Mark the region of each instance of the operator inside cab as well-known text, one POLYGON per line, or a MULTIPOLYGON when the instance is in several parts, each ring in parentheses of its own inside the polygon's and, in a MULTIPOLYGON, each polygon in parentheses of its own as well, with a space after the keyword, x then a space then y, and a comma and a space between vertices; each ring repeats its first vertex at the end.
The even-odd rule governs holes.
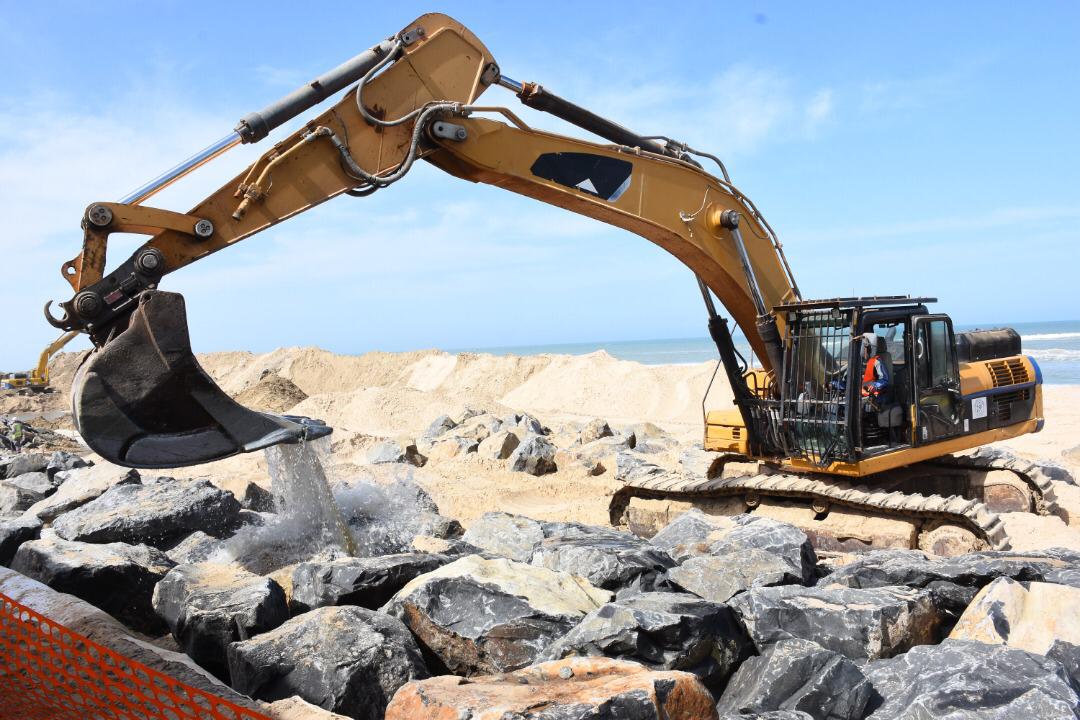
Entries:
POLYGON ((863 334, 864 341, 862 354, 865 365, 862 381, 862 397, 877 400, 885 400, 891 393, 891 372, 890 363, 886 362, 887 347, 885 338, 872 333, 863 334))

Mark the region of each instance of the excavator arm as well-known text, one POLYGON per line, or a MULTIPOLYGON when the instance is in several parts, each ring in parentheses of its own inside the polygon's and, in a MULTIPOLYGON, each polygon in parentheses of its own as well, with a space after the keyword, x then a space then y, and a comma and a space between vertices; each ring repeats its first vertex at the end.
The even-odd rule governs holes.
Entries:
MULTIPOLYGON (((490 53, 466 28, 444 15, 430 14, 417 19, 396 35, 261 112, 244 117, 234 133, 118 203, 92 203, 85 212, 83 252, 61 269, 75 292, 58 319, 45 310, 51 323, 67 331, 87 331, 96 347, 77 373, 73 394, 75 423, 90 447, 112 462, 135 467, 175 467, 206 462, 272 445, 326 435, 330 429, 307 418, 273 416, 248 410, 229 399, 195 361, 188 337, 182 297, 157 289, 163 276, 341 194, 365 197, 404 177, 418 158, 461 178, 494 185, 636 233, 662 247, 688 266, 699 280, 711 320, 730 377, 738 378, 729 334, 713 308, 712 293, 726 307, 768 369, 778 363, 776 306, 799 298, 778 241, 751 202, 728 181, 706 173, 685 145, 642 137, 530 84, 521 84, 502 76, 490 53), (141 205, 151 194, 239 142, 252 142, 354 80, 357 84, 338 103, 274 146, 243 173, 184 214, 141 205), (554 114, 610 140, 610 145, 533 130, 505 108, 473 104, 481 93, 494 82, 509 88, 526 104, 554 114), (104 272, 108 237, 115 232, 145 233, 153 237, 110 273, 104 272)), ((746 383, 733 382, 737 400, 746 383)))

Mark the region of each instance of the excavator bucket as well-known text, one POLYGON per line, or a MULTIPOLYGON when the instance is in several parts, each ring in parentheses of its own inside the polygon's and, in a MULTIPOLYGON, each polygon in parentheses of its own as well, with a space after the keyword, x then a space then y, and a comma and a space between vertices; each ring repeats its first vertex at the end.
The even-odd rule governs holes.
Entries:
POLYGON ((127 329, 90 354, 79 369, 72 387, 74 423, 89 447, 110 462, 133 468, 168 468, 195 465, 283 443, 293 443, 325 436, 333 431, 322 422, 303 417, 275 415, 248 410, 228 397, 197 362, 191 350, 183 297, 175 293, 148 291, 141 296, 139 306, 133 311, 127 329))

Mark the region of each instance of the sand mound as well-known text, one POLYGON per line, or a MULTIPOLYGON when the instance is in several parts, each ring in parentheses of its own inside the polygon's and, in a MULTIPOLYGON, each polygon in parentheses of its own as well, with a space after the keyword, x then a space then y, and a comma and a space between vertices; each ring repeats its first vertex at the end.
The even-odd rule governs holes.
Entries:
POLYGON ((236 395, 234 399, 241 404, 256 410, 275 413, 284 413, 306 399, 308 395, 291 381, 269 371, 261 380, 236 395))

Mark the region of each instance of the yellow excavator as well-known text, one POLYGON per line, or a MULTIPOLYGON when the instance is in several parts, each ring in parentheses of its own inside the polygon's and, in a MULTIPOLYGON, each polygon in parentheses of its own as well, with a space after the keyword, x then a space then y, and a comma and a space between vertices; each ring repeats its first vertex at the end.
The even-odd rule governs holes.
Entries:
POLYGON ((29 372, 15 373, 10 373, 0 376, 0 389, 5 389, 21 391, 26 390, 35 393, 46 392, 49 388, 49 362, 52 356, 80 334, 77 330, 65 333, 47 346, 40 355, 37 366, 29 372))
POLYGON ((442 14, 426 14, 385 40, 257 113, 243 117, 232 133, 117 202, 93 202, 84 211, 82 252, 61 268, 74 292, 58 318, 46 304, 46 317, 57 329, 87 333, 95 346, 78 371, 73 388, 74 421, 89 447, 111 462, 142 469, 183 466, 326 435, 332 430, 317 420, 252 412, 227 397, 200 367, 190 348, 183 297, 158 288, 165 276, 336 196, 367 197, 404 178, 418 159, 465 180, 486 183, 628 230, 670 252, 693 272, 703 297, 710 331, 734 398, 734 410, 705 412, 704 449, 714 461, 704 470, 650 468, 625 474, 625 485, 612 499, 612 520, 648 534, 674 512, 693 504, 712 512, 774 512, 795 518, 823 548, 842 549, 904 544, 944 553, 1009 545, 997 511, 1056 512, 1052 488, 1038 468, 976 450, 986 444, 1042 429, 1041 373, 1012 330, 957 333, 948 316, 928 309, 933 299, 896 295, 803 299, 776 235, 754 203, 734 185, 720 159, 668 137, 640 135, 534 84, 508 78, 482 43, 465 26, 442 14), (344 89, 337 103, 273 146, 249 168, 185 214, 144 204, 154 193, 238 144, 260 142, 269 132, 344 89), (533 129, 506 107, 477 100, 492 85, 509 90, 530 108, 557 116, 601 139, 592 142, 533 129), (105 251, 112 233, 144 233, 151 238, 109 273, 105 251), (740 355, 717 300, 748 340, 759 368, 740 355))

